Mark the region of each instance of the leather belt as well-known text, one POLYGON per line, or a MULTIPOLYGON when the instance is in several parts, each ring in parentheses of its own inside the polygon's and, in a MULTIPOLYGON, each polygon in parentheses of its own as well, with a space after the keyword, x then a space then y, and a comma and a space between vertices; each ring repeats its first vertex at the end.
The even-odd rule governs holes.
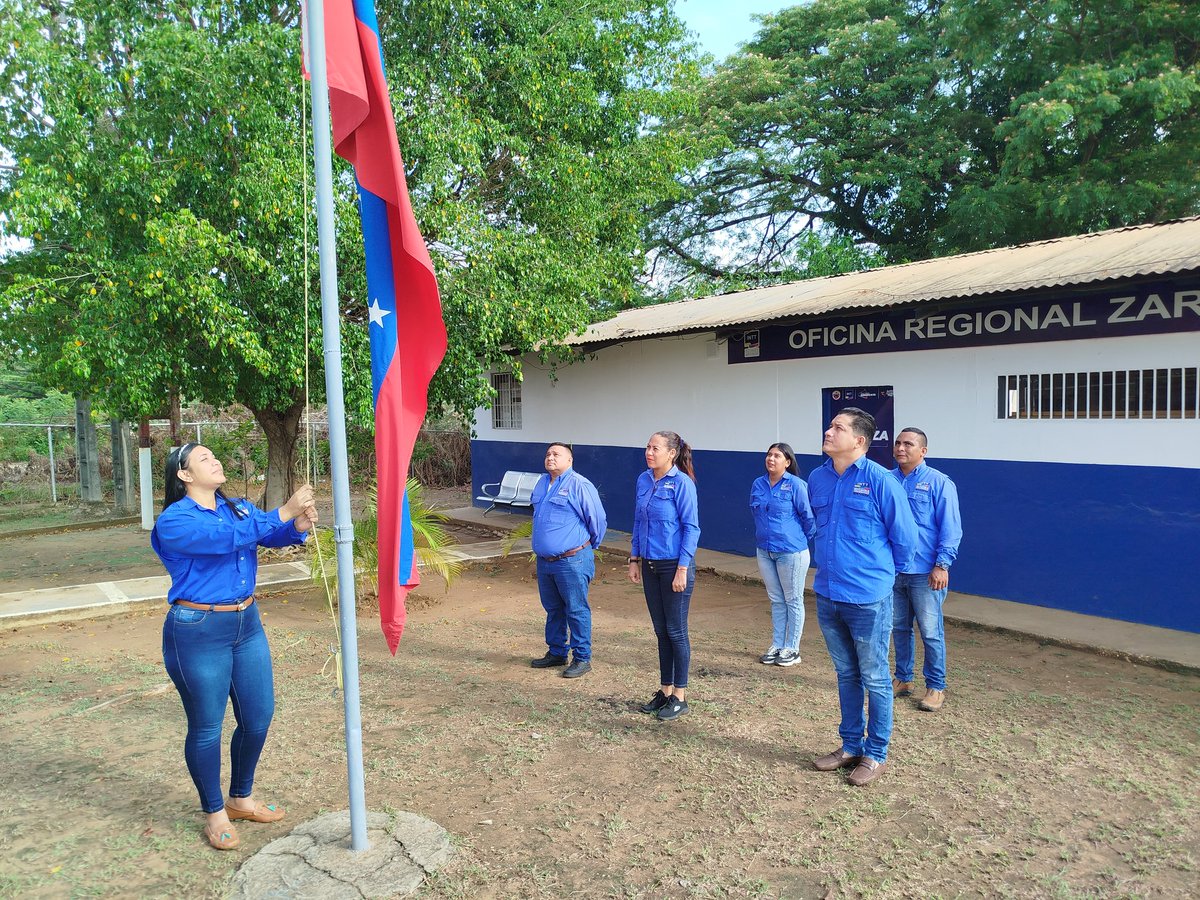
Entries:
POLYGON ((255 597, 251 596, 235 604, 221 603, 223 604, 202 604, 182 599, 177 599, 174 604, 182 607, 199 610, 216 612, 243 611, 255 602, 255 597))
POLYGON ((547 562, 553 562, 574 556, 579 552, 589 546, 589 542, 559 555, 547 557, 540 557, 547 562))

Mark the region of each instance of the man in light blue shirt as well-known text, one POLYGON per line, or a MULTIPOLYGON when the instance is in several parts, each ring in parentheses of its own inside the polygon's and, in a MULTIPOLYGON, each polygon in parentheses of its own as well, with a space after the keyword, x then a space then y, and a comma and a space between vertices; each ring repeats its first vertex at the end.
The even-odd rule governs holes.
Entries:
POLYGON ((535 485, 531 498, 533 509, 532 548, 537 558, 537 576, 540 598, 547 615, 545 634, 548 651, 542 658, 530 660, 534 668, 549 668, 567 665, 568 645, 574 658, 562 675, 569 678, 579 677, 591 670, 591 612, 588 600, 588 590, 595 571, 594 549, 599 547, 607 528, 606 514, 594 484, 573 470, 573 452, 568 444, 555 442, 548 446, 545 458, 546 472, 535 485))
POLYGON ((920 629, 924 652, 925 695, 918 705, 923 711, 937 711, 944 705, 946 684, 946 658, 944 634, 943 605, 948 591, 949 569, 957 557, 962 531, 956 486, 947 476, 924 462, 928 449, 927 436, 920 428, 908 427, 896 436, 893 453, 898 465, 892 472, 905 490, 918 528, 917 550, 910 565, 899 570, 893 590, 895 663, 893 690, 895 697, 909 696, 913 688, 915 645, 914 620, 920 629))
POLYGON ((892 727, 893 693, 889 682, 888 653, 893 621, 892 590, 897 572, 909 567, 917 544, 917 530, 909 505, 897 480, 887 470, 865 457, 877 428, 872 415, 850 406, 834 417, 825 433, 822 450, 829 458, 809 475, 809 490, 817 531, 814 539, 818 620, 837 674, 841 718, 839 730, 843 745, 813 763, 820 772, 853 767, 849 779, 855 786, 867 785, 884 772, 892 727), (864 723, 864 691, 869 711, 864 723))

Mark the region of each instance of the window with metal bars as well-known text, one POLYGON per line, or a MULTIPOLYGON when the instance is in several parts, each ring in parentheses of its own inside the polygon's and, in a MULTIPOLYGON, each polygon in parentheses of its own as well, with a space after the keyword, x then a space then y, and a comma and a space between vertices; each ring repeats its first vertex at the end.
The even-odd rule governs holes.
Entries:
POLYGON ((496 429, 518 429, 522 428, 521 403, 521 383, 510 373, 492 373, 491 378, 491 385, 495 392, 495 397, 492 408, 492 427, 496 429))
POLYGON ((997 416, 1002 419, 1200 419, 1200 367, 1165 368, 1011 375, 998 375, 997 416))

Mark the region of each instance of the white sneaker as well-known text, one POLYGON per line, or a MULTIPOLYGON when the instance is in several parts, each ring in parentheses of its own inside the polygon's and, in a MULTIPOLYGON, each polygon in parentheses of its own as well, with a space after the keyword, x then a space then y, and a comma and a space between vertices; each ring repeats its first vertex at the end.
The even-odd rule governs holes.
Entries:
POLYGON ((789 667, 800 662, 801 658, 799 653, 784 649, 780 651, 774 661, 774 665, 785 667, 789 667))
POLYGON ((764 655, 760 657, 760 661, 762 664, 769 665, 775 664, 781 652, 779 648, 771 647, 764 655))

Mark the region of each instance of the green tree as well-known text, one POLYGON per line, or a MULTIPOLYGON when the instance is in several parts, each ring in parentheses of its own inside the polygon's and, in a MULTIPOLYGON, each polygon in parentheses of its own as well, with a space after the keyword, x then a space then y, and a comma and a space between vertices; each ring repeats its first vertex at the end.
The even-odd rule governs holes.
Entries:
POLYGON ((939 244, 949 249, 973 249, 1182 217, 1200 212, 1200 5, 1188 0, 1055 0, 1038 4, 1014 4, 1000 0, 956 1, 947 14, 947 38, 964 113, 961 132, 972 152, 967 169, 938 229, 939 244))
POLYGON ((817 226, 878 249, 893 262, 1192 214, 1200 207, 1200 68, 1200 6, 1178 0, 1058 0, 1018 5, 1006 0, 817 0, 766 17, 756 38, 717 69, 704 88, 694 129, 721 148, 694 172, 688 196, 663 216, 660 245, 693 271, 778 267, 802 233, 817 226))
POLYGON ((386 63, 414 207, 437 266, 449 336, 447 358, 431 389, 431 399, 466 414, 491 400, 491 388, 481 376, 493 367, 506 367, 544 342, 552 343, 617 310, 645 302, 652 292, 645 281, 646 231, 653 207, 681 190, 676 177, 700 159, 693 138, 677 123, 693 99, 700 66, 669 0, 485 0, 412 4, 398 0, 376 0, 386 63))
POLYGON ((0 174, 0 202, 6 235, 28 243, 5 263, 0 339, 48 385, 92 398, 113 413, 128 418, 165 413, 170 397, 201 400, 219 406, 238 401, 250 409, 269 438, 266 503, 281 503, 291 486, 296 431, 304 400, 304 280, 300 232, 305 221, 300 186, 304 170, 296 10, 265 2, 206 2, 166 6, 146 0, 8 0, 0 29, 0 142, 15 162, 0 174))
MULTIPOLYGON (((295 10, 266 2, 206 2, 167 7, 144 0, 8 0, 13 13, 0 24, 0 91, 15 102, 0 105, 0 145, 12 151, 16 165, 0 174, 0 204, 6 232, 31 241, 31 249, 6 263, 2 339, 52 385, 83 393, 127 417, 159 412, 172 392, 218 405, 236 400, 252 410, 270 440, 269 497, 289 469, 303 380, 299 83, 295 10)), ((598 0, 584 7, 561 0, 447 0, 426 4, 379 0, 379 18, 400 139, 417 216, 438 268, 451 347, 431 391, 431 405, 468 415, 491 397, 482 373, 546 343, 547 347, 598 317, 647 299, 646 230, 652 208, 681 189, 676 176, 700 159, 692 137, 676 124, 692 99, 700 70, 669 0, 598 0)), ((343 312, 354 326, 344 330, 348 408, 357 423, 371 422, 365 287, 358 225, 346 220, 354 190, 345 167, 336 163, 343 312)))

